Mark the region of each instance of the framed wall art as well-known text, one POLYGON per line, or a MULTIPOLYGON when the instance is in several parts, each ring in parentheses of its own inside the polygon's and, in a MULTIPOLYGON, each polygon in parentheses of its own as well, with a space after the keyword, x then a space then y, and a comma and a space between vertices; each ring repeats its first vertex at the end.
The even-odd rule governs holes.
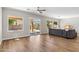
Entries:
POLYGON ((23 30, 23 17, 17 16, 8 16, 8 31, 14 31, 19 30, 23 30))

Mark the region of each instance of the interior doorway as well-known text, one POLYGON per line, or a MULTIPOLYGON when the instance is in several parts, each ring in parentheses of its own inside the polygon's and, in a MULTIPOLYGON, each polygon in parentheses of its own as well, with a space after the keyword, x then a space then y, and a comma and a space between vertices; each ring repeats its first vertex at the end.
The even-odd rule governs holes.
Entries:
POLYGON ((40 19, 36 19, 32 18, 30 20, 30 35, 35 35, 40 34, 40 23, 41 25, 40 19))

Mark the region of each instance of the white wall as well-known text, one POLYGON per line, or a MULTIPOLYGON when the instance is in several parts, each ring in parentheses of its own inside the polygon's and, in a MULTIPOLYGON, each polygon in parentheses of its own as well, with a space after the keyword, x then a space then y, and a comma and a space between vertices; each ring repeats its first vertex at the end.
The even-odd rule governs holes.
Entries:
POLYGON ((0 40, 2 40, 2 8, 0 6, 0 40))
POLYGON ((2 36, 3 40, 8 39, 19 37, 29 36, 30 34, 30 22, 29 17, 31 17, 31 16, 35 18, 36 19, 40 19, 41 21, 41 34, 47 33, 47 29, 46 18, 42 16, 30 13, 23 11, 13 9, 7 8, 2 8, 2 17, 3 15, 2 20, 3 18, 2 23, 2 36), (22 16, 24 21, 24 30, 22 31, 18 31, 8 32, 7 29, 8 29, 7 18, 9 16, 22 16))
POLYGON ((41 19, 41 34, 45 34, 48 33, 47 23, 47 19, 49 18, 42 16, 41 19))
POLYGON ((70 24, 73 25, 73 28, 76 29, 77 33, 79 33, 79 17, 72 17, 74 18, 70 18, 62 19, 60 25, 62 26, 60 26, 63 30, 64 28, 65 23, 66 24, 70 24))
POLYGON ((9 39, 18 37, 27 36, 29 35, 29 24, 28 15, 24 12, 22 12, 17 10, 6 8, 2 8, 2 17, 3 15, 2 20, 3 18, 2 23, 3 23, 2 26, 2 35, 3 33, 2 38, 5 39, 9 39), (8 22, 7 24, 8 20, 8 16, 22 16, 24 21, 24 30, 22 31, 17 31, 9 32, 8 29, 8 22))

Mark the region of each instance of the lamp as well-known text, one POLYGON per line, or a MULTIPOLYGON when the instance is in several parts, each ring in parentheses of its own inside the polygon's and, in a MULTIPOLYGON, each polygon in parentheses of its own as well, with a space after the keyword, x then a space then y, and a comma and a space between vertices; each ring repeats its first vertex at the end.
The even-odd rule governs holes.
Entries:
POLYGON ((64 28, 67 32, 70 28, 71 30, 71 25, 68 25, 68 24, 64 26, 64 28))

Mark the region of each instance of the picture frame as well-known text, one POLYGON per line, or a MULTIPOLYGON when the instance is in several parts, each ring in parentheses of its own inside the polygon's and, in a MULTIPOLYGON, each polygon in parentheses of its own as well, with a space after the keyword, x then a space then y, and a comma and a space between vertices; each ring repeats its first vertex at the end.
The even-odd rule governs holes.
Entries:
POLYGON ((19 31, 23 31, 24 29, 24 21, 22 16, 8 16, 7 19, 7 26, 8 24, 7 31, 10 32, 19 31))

